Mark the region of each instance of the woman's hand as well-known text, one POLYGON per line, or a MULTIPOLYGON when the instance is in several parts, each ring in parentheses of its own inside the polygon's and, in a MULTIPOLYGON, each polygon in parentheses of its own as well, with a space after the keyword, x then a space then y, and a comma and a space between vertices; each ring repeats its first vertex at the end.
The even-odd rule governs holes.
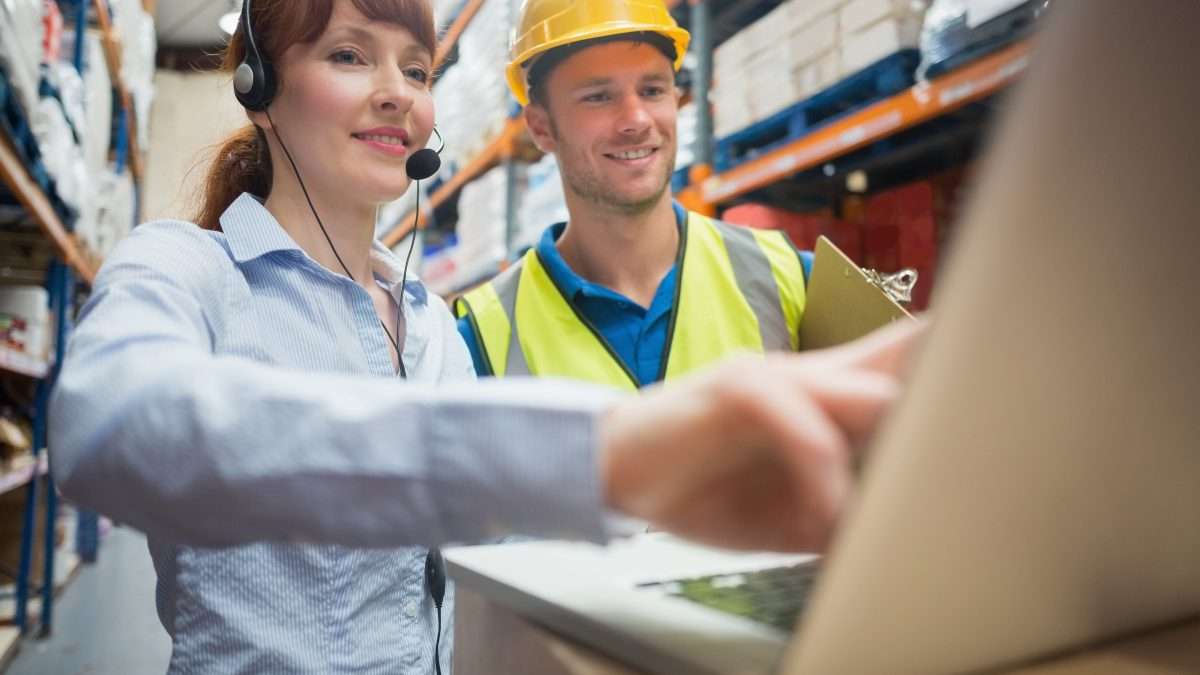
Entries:
POLYGON ((844 346, 800 354, 739 358, 619 404, 605 418, 601 457, 606 499, 611 506, 682 536, 722 547, 797 551, 824 551, 849 495, 852 481, 852 452, 870 437, 883 413, 899 394, 901 370, 925 322, 900 321, 844 346))

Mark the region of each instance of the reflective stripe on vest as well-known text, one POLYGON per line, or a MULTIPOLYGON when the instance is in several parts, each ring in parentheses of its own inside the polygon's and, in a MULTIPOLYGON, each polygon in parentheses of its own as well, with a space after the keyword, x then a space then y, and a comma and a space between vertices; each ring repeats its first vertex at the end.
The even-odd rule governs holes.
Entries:
MULTIPOLYGON (((780 232, 755 230, 728 225, 691 213, 683 230, 684 242, 677 264, 678 284, 669 327, 660 379, 671 379, 737 351, 795 350, 805 297, 802 266, 792 246, 780 232)), ((466 294, 456 305, 459 316, 469 316, 482 356, 494 375, 562 376, 632 389, 642 384, 582 315, 565 299, 532 249, 521 261, 489 283, 466 294)))

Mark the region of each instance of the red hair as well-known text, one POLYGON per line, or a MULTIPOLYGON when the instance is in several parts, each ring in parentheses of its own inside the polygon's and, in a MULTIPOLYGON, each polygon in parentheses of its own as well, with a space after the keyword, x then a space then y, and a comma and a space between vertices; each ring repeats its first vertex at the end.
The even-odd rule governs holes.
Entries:
MULTIPOLYGON (((243 191, 266 198, 272 186, 272 166, 267 142, 260 129, 251 124, 240 129, 220 143, 202 186, 202 204, 195 222, 204 229, 220 230, 219 217, 243 191)), ((258 48, 270 62, 277 64, 289 46, 314 42, 324 32, 332 14, 335 0, 254 0, 251 6, 251 19, 258 48)), ((432 56, 436 46, 436 32, 431 8, 426 0, 350 0, 356 9, 369 20, 402 25, 432 56)), ((242 62, 245 52, 244 28, 239 24, 224 52, 222 69, 231 73, 242 62)), ((282 83, 282 75, 276 67, 275 75, 282 83)))

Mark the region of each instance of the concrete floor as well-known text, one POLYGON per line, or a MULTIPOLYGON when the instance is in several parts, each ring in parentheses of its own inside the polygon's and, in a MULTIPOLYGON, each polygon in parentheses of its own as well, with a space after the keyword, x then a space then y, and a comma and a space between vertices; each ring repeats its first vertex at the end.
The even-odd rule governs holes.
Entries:
POLYGON ((23 640, 17 655, 5 673, 12 675, 161 675, 166 672, 170 653, 170 642, 155 613, 154 597, 155 577, 144 536, 129 529, 115 527, 102 541, 97 565, 84 565, 56 601, 53 634, 45 640, 30 637, 23 640))

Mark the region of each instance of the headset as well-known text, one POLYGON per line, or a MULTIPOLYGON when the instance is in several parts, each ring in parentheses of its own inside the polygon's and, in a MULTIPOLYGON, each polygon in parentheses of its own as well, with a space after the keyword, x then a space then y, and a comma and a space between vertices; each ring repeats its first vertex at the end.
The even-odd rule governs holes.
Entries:
MULTIPOLYGON (((335 257, 342 266, 348 277, 353 277, 334 246, 313 204, 295 163, 267 109, 277 93, 278 82, 272 64, 259 49, 252 29, 250 0, 243 0, 241 18, 245 41, 244 55, 234 74, 233 81, 236 99, 246 110, 265 113, 301 187, 310 208, 335 257)), ((434 175, 441 166, 440 154, 444 147, 444 140, 435 125, 433 130, 439 141, 439 149, 423 148, 411 154, 406 162, 406 172, 410 179, 417 182, 417 199, 410 245, 405 261, 400 288, 402 295, 406 285, 407 271, 415 243, 417 223, 420 211, 420 182, 434 175)), ((435 548, 428 550, 425 563, 425 576, 426 584, 437 611, 437 629, 433 659, 436 673, 440 675, 440 652, 441 614, 446 582, 444 563, 439 550, 435 548)), ((400 376, 407 379, 407 373, 398 341, 381 321, 381 326, 396 351, 400 376)), ((398 308, 397 332, 402 308, 398 308)))

